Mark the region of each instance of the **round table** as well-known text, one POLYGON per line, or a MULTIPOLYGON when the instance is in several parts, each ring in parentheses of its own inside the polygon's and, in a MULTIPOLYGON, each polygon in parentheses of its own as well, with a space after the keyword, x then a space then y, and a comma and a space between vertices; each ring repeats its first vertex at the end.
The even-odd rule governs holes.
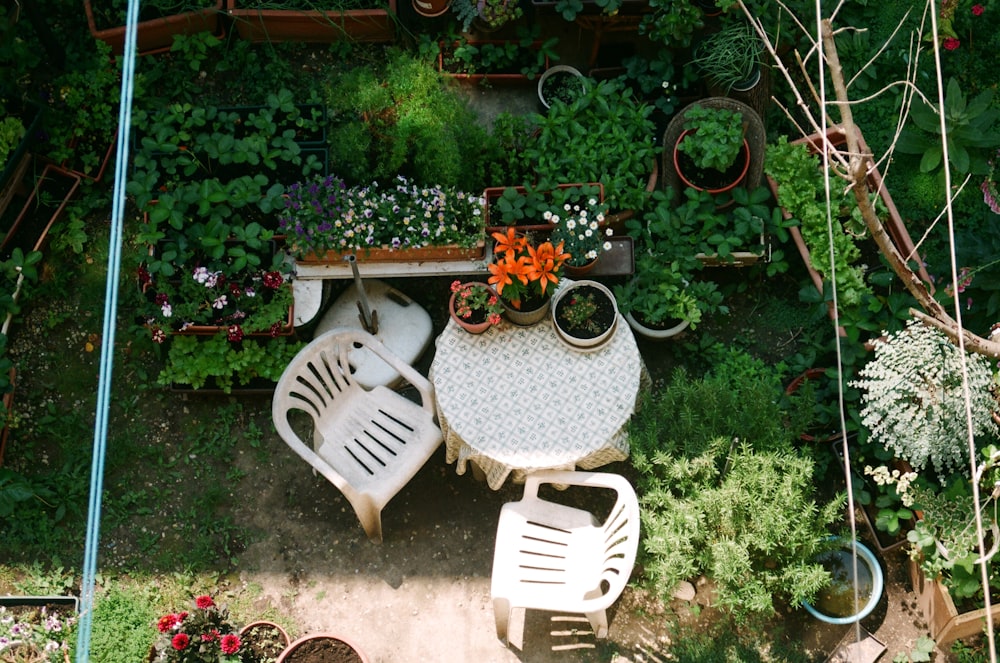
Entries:
POLYGON ((430 370, 439 421, 446 440, 447 463, 456 462, 457 474, 464 474, 470 460, 484 472, 488 486, 497 491, 512 473, 515 481, 522 481, 526 473, 546 469, 590 469, 629 457, 627 423, 634 410, 645 368, 628 323, 619 317, 617 332, 607 344, 592 353, 572 350, 559 341, 549 319, 529 327, 518 327, 506 321, 479 335, 468 334, 451 320, 436 341, 436 353, 430 370))

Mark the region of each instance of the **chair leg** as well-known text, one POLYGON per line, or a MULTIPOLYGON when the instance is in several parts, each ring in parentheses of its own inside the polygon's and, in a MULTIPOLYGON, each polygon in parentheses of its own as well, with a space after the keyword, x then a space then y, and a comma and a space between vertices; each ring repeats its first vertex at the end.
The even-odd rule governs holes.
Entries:
POLYGON ((601 610, 599 611, 591 612, 586 614, 594 632, 596 638, 601 639, 607 638, 609 629, 606 610, 601 610))
POLYGON ((352 504, 357 516, 369 539, 374 543, 382 543, 383 539, 382 533, 381 512, 375 505, 369 502, 352 504))
POLYGON ((506 645, 509 639, 508 634, 510 614, 511 608, 510 601, 501 597, 493 597, 493 604, 496 627, 497 637, 506 645))

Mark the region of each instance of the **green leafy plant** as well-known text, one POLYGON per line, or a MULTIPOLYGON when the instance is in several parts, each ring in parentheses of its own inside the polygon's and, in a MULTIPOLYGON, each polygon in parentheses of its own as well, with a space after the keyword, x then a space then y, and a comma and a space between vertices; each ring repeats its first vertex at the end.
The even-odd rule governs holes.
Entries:
POLYGON ((647 206, 648 196, 646 187, 657 157, 651 106, 637 101, 621 80, 607 80, 591 85, 588 92, 571 104, 555 104, 545 116, 534 114, 532 120, 537 129, 537 139, 525 149, 523 156, 533 167, 539 179, 548 182, 600 182, 604 185, 605 201, 612 213, 624 210, 643 210, 647 206))
POLYGON ((523 12, 517 0, 452 0, 451 9, 462 26, 462 31, 468 33, 477 17, 490 30, 497 29, 521 17, 523 12))
POLYGON ((0 120, 0 163, 6 162, 8 156, 19 144, 25 133, 25 128, 20 118, 15 116, 8 116, 0 120))
POLYGON ((440 43, 443 70, 449 73, 486 74, 483 80, 484 85, 489 83, 489 74, 519 73, 532 80, 544 71, 547 61, 551 62, 560 59, 556 49, 559 37, 551 37, 543 41, 538 39, 539 29, 537 25, 530 29, 519 28, 517 40, 497 42, 492 41, 471 43, 461 34, 440 43))
POLYGON ((424 60, 398 50, 390 52, 382 63, 362 65, 333 76, 325 95, 331 116, 330 159, 338 165, 338 174, 352 184, 366 184, 372 181, 388 181, 402 174, 419 185, 453 186, 467 191, 482 190, 485 165, 481 158, 490 142, 489 133, 476 122, 476 116, 464 98, 448 87, 442 74, 424 60))
POLYGON ((721 30, 710 34, 699 42, 692 62, 702 71, 713 84, 722 88, 723 92, 728 93, 734 85, 750 81, 758 71, 761 64, 760 59, 764 49, 763 43, 752 25, 743 21, 738 21, 726 26, 721 30))
POLYGON ((96 595, 92 624, 92 652, 100 652, 103 663, 133 663, 148 656, 150 644, 148 628, 158 617, 154 609, 156 596, 150 587, 124 579, 108 584, 96 595))
MULTIPOLYGON (((989 171, 988 161, 1000 141, 997 124, 1000 119, 1000 109, 993 107, 993 89, 985 90, 972 99, 968 101, 956 78, 951 78, 948 83, 943 105, 944 125, 950 165, 959 174, 969 173, 983 175, 989 171)), ((943 153, 940 115, 935 109, 922 101, 916 101, 911 108, 910 116, 913 124, 905 127, 895 147, 901 152, 922 155, 919 168, 923 172, 934 172, 942 165, 943 153)))
POLYGON ((645 400, 630 423, 631 457, 638 473, 644 532, 642 551, 646 576, 659 595, 669 597, 678 583, 705 573, 716 582, 718 603, 739 620, 774 613, 778 602, 796 604, 811 597, 829 582, 829 574, 813 560, 829 533, 828 528, 842 516, 843 495, 820 505, 814 495, 812 461, 797 454, 790 442, 804 422, 786 425, 792 413, 781 411, 777 397, 781 389, 779 380, 761 364, 757 372, 739 371, 693 379, 681 370, 674 374, 667 388, 645 400))
POLYGON ((240 638, 235 627, 230 623, 228 609, 217 604, 210 595, 195 596, 192 610, 165 614, 157 622, 158 637, 155 646, 156 656, 152 660, 158 663, 239 663, 240 638))
POLYGON ((735 163, 743 145, 744 127, 741 113, 723 108, 712 108, 696 105, 685 112, 684 129, 689 132, 678 144, 677 149, 691 158, 697 168, 704 169, 713 169, 723 173, 735 163))
POLYGON ((693 36, 704 27, 704 12, 690 0, 650 0, 649 5, 651 12, 644 14, 639 27, 639 33, 646 35, 652 40, 670 48, 684 48, 690 46, 693 36))
POLYGON ((171 338, 165 364, 156 381, 162 386, 180 385, 198 389, 206 386, 210 379, 213 386, 229 394, 235 385, 248 386, 258 377, 266 381, 276 382, 290 361, 305 344, 286 337, 267 339, 266 343, 252 338, 245 338, 239 343, 230 343, 225 335, 218 334, 209 336, 175 336, 171 338))

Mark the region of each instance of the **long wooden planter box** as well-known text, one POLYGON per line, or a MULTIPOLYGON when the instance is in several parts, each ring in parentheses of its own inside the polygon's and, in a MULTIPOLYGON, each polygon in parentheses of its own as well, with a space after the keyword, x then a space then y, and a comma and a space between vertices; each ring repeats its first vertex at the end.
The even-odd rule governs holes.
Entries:
MULTIPOLYGON (((518 194, 526 194, 527 188, 523 186, 501 186, 499 187, 489 187, 484 190, 484 197, 486 201, 484 216, 487 234, 494 232, 505 232, 508 226, 502 224, 500 219, 491 218, 491 207, 503 194, 506 189, 513 188, 518 194)), ((557 185, 557 189, 563 189, 586 187, 597 187, 599 202, 604 203, 604 183, 596 182, 589 183, 566 183, 557 185)), ((526 231, 537 230, 551 230, 551 224, 543 223, 517 225, 517 229, 526 231)))
MULTIPOLYGON (((939 582, 926 578, 917 561, 907 559, 907 569, 912 588, 917 597, 918 605, 927 621, 931 636, 940 648, 954 641, 982 634, 987 613, 985 607, 966 612, 960 613, 946 587, 939 582)), ((993 604, 990 611, 994 619, 1000 618, 1000 606, 993 604)))
MULTIPOLYGON (((933 283, 920 257, 890 194, 884 185, 881 175, 869 156, 866 165, 869 174, 868 179, 869 189, 878 193, 887 210, 887 215, 883 223, 895 246, 904 257, 911 255, 919 266, 918 274, 933 293, 933 283)), ((796 245, 814 285, 821 295, 824 291, 824 278, 812 265, 809 248, 805 244, 798 227, 789 227, 789 232, 796 245)), ((826 135, 830 143, 836 147, 841 147, 847 144, 845 129, 839 125, 829 127, 826 135)), ((823 148, 824 142, 820 134, 814 134, 792 142, 795 144, 806 144, 811 153, 818 154, 823 148)), ((778 184, 768 175, 767 182, 776 201, 780 202, 778 195, 778 184)), ((861 130, 857 129, 860 151, 870 155, 870 150, 865 142, 861 130)), ((828 312, 831 320, 837 320, 837 313, 831 300, 828 304, 828 312)), ((792 218, 790 213, 782 207, 782 214, 786 220, 792 218)))
MULTIPOLYGON (((220 16, 224 8, 224 0, 216 0, 214 6, 198 10, 165 17, 141 21, 137 24, 136 47, 139 54, 146 54, 169 49, 172 45, 174 35, 189 35, 206 32, 221 36, 223 32, 220 16)), ((84 0, 84 4, 88 25, 92 35, 110 46, 114 54, 123 54, 126 30, 124 25, 105 28, 99 28, 96 23, 92 4, 93 0, 84 0)), ((101 3, 108 0, 95 0, 101 3)))
POLYGON ((485 240, 481 240, 475 247, 463 247, 455 245, 443 246, 434 246, 400 249, 394 249, 390 247, 382 247, 343 252, 329 251, 322 256, 311 253, 302 258, 297 258, 296 263, 311 266, 329 264, 342 264, 349 255, 354 255, 359 262, 420 262, 443 261, 478 260, 483 259, 485 255, 485 240))
MULTIPOLYGON (((520 71, 498 72, 477 72, 473 73, 457 72, 448 70, 445 64, 445 55, 447 48, 447 42, 440 40, 437 63, 438 69, 445 77, 457 80, 478 83, 485 81, 493 83, 524 83, 530 80, 528 76, 520 71)), ((502 45, 508 43, 500 40, 471 41, 467 42, 471 46, 481 47, 486 44, 502 45)), ((533 42, 526 50, 536 54, 541 48, 542 42, 533 42)), ((550 65, 549 57, 546 53, 541 71, 548 69, 550 65)))
POLYGON ((327 11, 296 9, 257 9, 241 7, 240 0, 230 0, 229 14, 240 37, 253 42, 281 42, 290 41, 320 43, 327 43, 345 40, 367 42, 393 42, 396 37, 396 0, 388 0, 387 9, 364 9, 341 11, 327 11))

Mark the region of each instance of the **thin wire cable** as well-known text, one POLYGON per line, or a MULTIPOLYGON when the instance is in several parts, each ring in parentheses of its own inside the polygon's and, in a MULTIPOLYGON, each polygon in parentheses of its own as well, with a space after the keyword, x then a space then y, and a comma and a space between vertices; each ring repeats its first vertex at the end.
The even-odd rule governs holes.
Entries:
MULTIPOLYGON (((856 614, 860 609, 857 533, 849 446, 847 440, 844 404, 842 342, 840 333, 835 250, 833 235, 834 231, 830 182, 830 153, 826 138, 828 130, 828 107, 824 69, 827 59, 822 43, 823 37, 823 21, 821 13, 821 0, 816 0, 816 23, 818 83, 821 108, 820 121, 822 135, 821 150, 820 154, 823 166, 828 246, 829 267, 834 315, 832 322, 835 341, 835 351, 837 371, 837 386, 843 465, 846 486, 848 513, 850 527, 854 610, 856 614)), ((856 643, 862 641, 860 620, 853 622, 856 643)), ((861 157, 851 154, 847 156, 851 160, 861 157)))
POLYGON ((139 0, 128 0, 126 23, 116 156, 105 301, 93 447, 87 527, 81 585, 81 612, 78 624, 76 663, 88 663, 90 650, 103 486, 104 465, 107 442, 108 417, 113 366, 124 209, 126 176, 133 93, 137 26, 139 7, 139 0))
POLYGON ((958 271, 955 244, 955 233, 951 191, 952 182, 950 169, 944 97, 944 84, 942 79, 938 25, 938 14, 933 5, 930 12, 937 97, 944 177, 945 203, 949 242, 949 254, 952 284, 953 301, 962 376, 962 387, 964 400, 972 495, 974 505, 977 540, 980 558, 980 579, 984 597, 984 606, 986 614, 986 631, 991 663, 998 663, 994 637, 994 626, 991 608, 989 576, 982 519, 977 463, 977 452, 974 437, 966 351, 958 285, 958 271))

